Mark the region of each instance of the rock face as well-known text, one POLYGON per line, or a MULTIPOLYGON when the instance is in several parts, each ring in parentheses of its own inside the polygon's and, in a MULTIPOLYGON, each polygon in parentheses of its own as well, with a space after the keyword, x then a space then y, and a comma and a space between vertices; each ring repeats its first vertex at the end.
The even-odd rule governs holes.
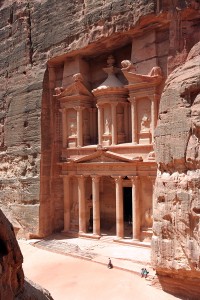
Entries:
POLYGON ((44 290, 37 286, 33 283, 28 281, 29 280, 24 281, 24 274, 22 268, 23 258, 19 247, 14 234, 13 227, 9 222, 4 215, 0 209, 0 299, 6 299, 10 300, 14 299, 21 300, 26 300, 28 299, 33 300, 46 299, 53 300, 48 291, 44 290))
MULTIPOLYGON (((62 149, 60 115, 58 103, 53 96, 57 87, 68 85, 72 73, 79 73, 70 68, 70 59, 85 58, 92 73, 92 65, 101 65, 104 57, 116 52, 120 62, 125 59, 131 60, 139 74, 148 74, 152 67, 160 66, 165 80, 169 75, 160 105, 159 122, 155 137, 157 162, 159 167, 155 188, 153 253, 153 262, 159 274, 171 273, 189 278, 198 279, 199 269, 198 253, 199 231, 198 227, 199 217, 199 132, 197 119, 199 103, 199 64, 198 60, 200 33, 199 11, 200 7, 199 0, 149 0, 117 0, 76 1, 52 0, 37 0, 13 1, 1 0, 0 5, 0 166, 0 205, 7 215, 14 220, 16 231, 20 234, 31 236, 45 236, 55 231, 61 231, 64 226, 64 213, 63 188, 60 163, 62 149), (98 59, 102 55, 102 62, 98 59)), ((96 77, 91 79, 96 87, 101 83, 102 75, 99 71, 96 77)), ((78 62, 76 68, 82 68, 78 62)), ((163 92, 162 84, 159 93, 163 92)))
POLYGON ((199 298, 200 279, 200 235, 199 237, 200 224, 200 145, 199 141, 200 137, 200 67, 199 63, 200 57, 200 43, 197 43, 189 53, 185 63, 174 71, 168 78, 161 99, 159 115, 159 121, 155 135, 155 145, 157 161, 159 166, 155 187, 154 218, 153 230, 154 234, 152 241, 152 257, 153 263, 156 268, 164 287, 172 292, 177 292, 182 293, 182 295, 199 298))

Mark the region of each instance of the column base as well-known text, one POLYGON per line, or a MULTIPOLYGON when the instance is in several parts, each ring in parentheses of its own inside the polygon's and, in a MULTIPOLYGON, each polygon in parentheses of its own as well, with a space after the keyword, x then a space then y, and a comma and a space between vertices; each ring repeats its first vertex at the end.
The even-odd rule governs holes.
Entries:
POLYGON ((79 237, 87 238, 94 239, 100 239, 101 236, 96 234, 85 233, 83 232, 79 232, 79 237))
POLYGON ((68 237, 78 237, 78 232, 77 231, 69 230, 68 231, 64 230, 60 232, 68 237))
POLYGON ((112 240, 115 242, 118 242, 123 241, 124 237, 116 237, 112 240))

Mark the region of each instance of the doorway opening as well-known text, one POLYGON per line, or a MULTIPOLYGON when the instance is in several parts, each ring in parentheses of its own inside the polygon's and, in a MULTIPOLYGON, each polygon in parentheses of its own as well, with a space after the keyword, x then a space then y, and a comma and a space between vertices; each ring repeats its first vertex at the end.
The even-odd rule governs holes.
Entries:
POLYGON ((124 237, 127 238, 132 238, 132 187, 124 187, 123 190, 123 201, 124 219, 124 237))

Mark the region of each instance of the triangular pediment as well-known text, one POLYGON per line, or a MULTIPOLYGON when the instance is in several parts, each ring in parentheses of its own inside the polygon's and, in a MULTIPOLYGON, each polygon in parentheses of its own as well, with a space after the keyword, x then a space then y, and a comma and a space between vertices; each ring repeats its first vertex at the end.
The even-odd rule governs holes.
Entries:
POLYGON ((87 155, 83 157, 75 159, 74 162, 79 163, 103 163, 101 162, 108 163, 117 163, 128 162, 132 162, 135 160, 140 160, 140 158, 130 158, 126 157, 123 155, 117 154, 113 152, 109 151, 101 150, 97 150, 97 151, 89 155, 87 155))

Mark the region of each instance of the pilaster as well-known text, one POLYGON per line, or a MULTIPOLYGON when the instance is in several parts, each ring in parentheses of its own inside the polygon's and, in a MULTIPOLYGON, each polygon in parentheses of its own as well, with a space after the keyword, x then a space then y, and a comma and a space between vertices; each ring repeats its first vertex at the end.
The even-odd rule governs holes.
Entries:
POLYGON ((136 99, 134 96, 133 98, 129 98, 129 102, 131 103, 131 121, 132 137, 132 144, 136 144, 138 143, 137 130, 137 114, 136 99))
POLYGON ((70 227, 70 176, 66 175, 63 176, 64 192, 64 232, 65 232, 69 231, 70 227))
POLYGON ((131 180, 132 184, 132 228, 133 240, 139 240, 140 238, 140 225, 141 227, 140 220, 140 215, 139 198, 139 189, 138 191, 139 177, 137 176, 129 176, 131 177, 127 177, 131 180))
POLYGON ((117 103, 112 103, 111 105, 111 109, 112 123, 111 127, 112 135, 112 145, 116 145, 117 143, 117 124, 116 111, 117 103))
POLYGON ((120 176, 113 176, 114 180, 115 180, 116 188, 116 238, 118 239, 122 239, 124 236, 124 224, 123 207, 123 194, 122 177, 120 176))
POLYGON ((92 175, 92 186, 93 204, 93 235, 98 236, 100 236, 100 211, 99 194, 99 185, 100 177, 96 175, 92 175))
POLYGON ((86 233, 86 209, 85 192, 85 179, 86 179, 83 175, 79 175, 78 177, 77 175, 78 183, 78 193, 79 211, 79 236, 82 233, 86 233))

